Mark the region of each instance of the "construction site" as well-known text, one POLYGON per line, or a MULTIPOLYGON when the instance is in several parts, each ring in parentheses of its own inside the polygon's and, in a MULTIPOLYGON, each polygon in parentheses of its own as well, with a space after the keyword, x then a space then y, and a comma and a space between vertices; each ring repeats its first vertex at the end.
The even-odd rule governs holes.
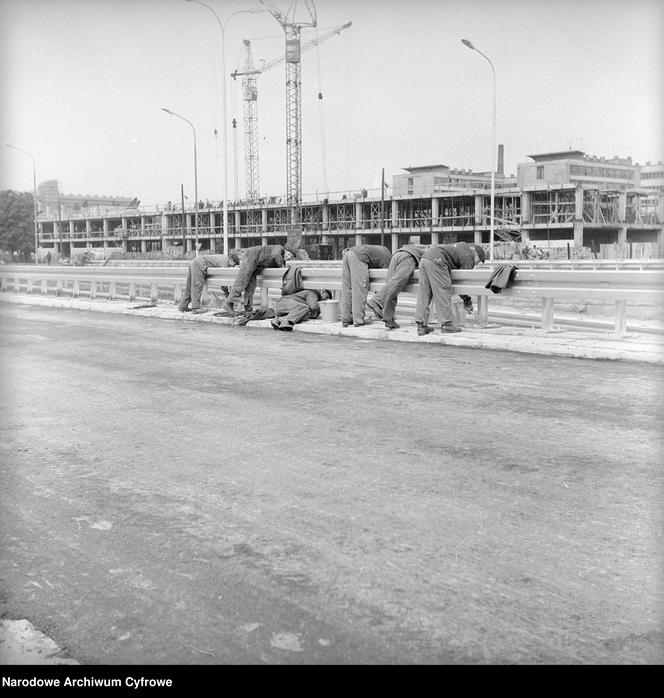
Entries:
MULTIPOLYGON (((495 247, 495 258, 511 258, 535 247, 550 257, 634 257, 661 257, 664 210, 664 164, 633 164, 631 158, 597 157, 575 149, 526 155, 513 176, 504 172, 504 145, 494 146, 494 171, 477 172, 444 164, 407 166, 387 182, 384 170, 380 188, 330 193, 325 180, 321 192, 304 195, 302 181, 303 141, 301 55, 352 28, 351 20, 303 43, 301 30, 318 27, 315 3, 306 1, 296 20, 295 3, 284 13, 270 0, 260 2, 280 25, 285 39, 284 53, 272 60, 255 62, 251 39, 244 39, 243 65, 229 73, 233 80, 241 79, 244 153, 244 196, 238 195, 236 158, 236 198, 228 197, 228 160, 226 156, 225 196, 218 201, 186 200, 182 189, 181 202, 141 207, 139 200, 63 196, 57 185, 40 189, 36 230, 38 257, 69 258, 86 251, 106 257, 112 253, 160 258, 177 258, 204 251, 223 251, 273 243, 298 242, 313 259, 339 259, 342 249, 357 244, 383 244, 394 250, 407 243, 430 244, 466 241, 495 247), (267 194, 261 190, 258 116, 259 76, 285 64, 286 153, 284 191, 267 194)), ((320 128, 324 158, 323 92, 319 90, 320 128)), ((234 140, 238 123, 233 120, 234 140)))

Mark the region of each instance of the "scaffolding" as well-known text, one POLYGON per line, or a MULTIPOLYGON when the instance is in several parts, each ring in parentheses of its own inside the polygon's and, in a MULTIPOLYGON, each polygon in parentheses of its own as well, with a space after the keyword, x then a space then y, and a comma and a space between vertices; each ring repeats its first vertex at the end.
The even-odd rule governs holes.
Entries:
POLYGON ((547 226, 564 225, 573 225, 575 218, 575 190, 554 190, 556 191, 537 192, 532 194, 532 222, 535 224, 546 224, 547 226))
POLYGON ((584 190, 583 203, 583 213, 582 215, 584 223, 595 225, 609 224, 616 225, 621 224, 619 193, 621 192, 594 189, 590 190, 584 190))

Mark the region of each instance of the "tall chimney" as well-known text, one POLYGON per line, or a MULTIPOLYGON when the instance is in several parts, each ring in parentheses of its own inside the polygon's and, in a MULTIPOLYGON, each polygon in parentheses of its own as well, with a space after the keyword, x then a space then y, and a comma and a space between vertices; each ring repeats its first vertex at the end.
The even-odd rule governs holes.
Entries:
POLYGON ((497 173, 500 175, 504 175, 504 147, 501 143, 498 147, 498 162, 497 173))

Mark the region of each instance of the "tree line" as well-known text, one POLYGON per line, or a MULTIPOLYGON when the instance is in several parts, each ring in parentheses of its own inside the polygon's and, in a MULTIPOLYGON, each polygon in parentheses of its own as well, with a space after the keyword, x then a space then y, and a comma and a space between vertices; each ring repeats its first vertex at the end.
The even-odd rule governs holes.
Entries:
POLYGON ((33 194, 29 192, 20 192, 12 190, 0 191, 0 251, 16 256, 22 257, 22 261, 30 261, 35 250, 34 229, 34 213, 33 194))

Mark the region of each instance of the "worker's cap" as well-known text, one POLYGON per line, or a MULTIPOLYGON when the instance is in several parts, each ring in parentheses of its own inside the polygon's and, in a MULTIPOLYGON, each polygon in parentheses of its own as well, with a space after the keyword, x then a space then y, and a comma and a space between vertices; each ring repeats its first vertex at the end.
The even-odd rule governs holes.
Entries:
POLYGON ((474 247, 477 252, 480 259, 480 262, 483 263, 486 261, 486 254, 482 246, 478 244, 473 244, 472 246, 474 247))

